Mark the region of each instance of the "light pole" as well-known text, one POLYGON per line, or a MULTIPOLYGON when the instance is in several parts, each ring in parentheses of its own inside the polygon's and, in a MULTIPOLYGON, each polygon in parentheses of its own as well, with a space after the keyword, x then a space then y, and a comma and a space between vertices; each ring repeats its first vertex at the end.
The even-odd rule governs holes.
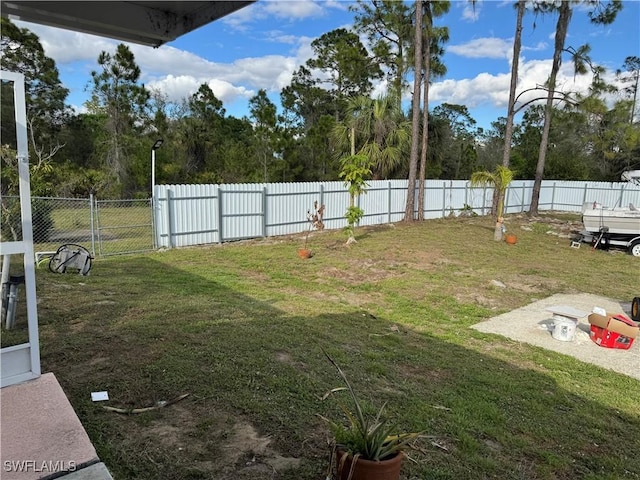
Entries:
POLYGON ((151 151, 151 195, 152 217, 152 221, 154 233, 153 238, 154 250, 157 246, 156 218, 155 220, 156 214, 155 187, 155 152, 163 143, 163 139, 157 139, 153 145, 151 151))
POLYGON ((151 191, 152 205, 155 209, 155 152, 163 143, 163 139, 158 139, 152 147, 151 152, 151 191))

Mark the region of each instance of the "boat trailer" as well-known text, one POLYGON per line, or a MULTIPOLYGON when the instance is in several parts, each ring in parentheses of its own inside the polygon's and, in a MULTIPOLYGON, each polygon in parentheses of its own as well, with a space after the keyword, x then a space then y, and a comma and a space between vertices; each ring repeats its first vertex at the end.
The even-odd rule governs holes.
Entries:
POLYGON ((622 234, 610 233, 608 227, 602 227, 598 233, 586 231, 581 231, 575 239, 573 243, 587 243, 591 244, 593 250, 597 249, 608 250, 611 246, 626 249, 629 254, 636 257, 640 257, 640 235, 630 234, 622 234))

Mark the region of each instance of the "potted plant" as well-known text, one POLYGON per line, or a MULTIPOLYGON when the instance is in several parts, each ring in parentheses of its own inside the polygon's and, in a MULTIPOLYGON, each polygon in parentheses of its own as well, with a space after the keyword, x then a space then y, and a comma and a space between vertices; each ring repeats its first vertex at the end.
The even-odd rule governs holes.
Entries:
MULTIPOLYGON (((341 368, 328 354, 324 352, 329 361, 337 370, 345 386, 332 389, 323 396, 323 400, 339 392, 346 391, 352 405, 351 409, 337 396, 339 405, 348 420, 347 424, 333 421, 321 415, 318 416, 327 423, 334 436, 334 440, 329 469, 333 470, 335 462, 336 480, 398 480, 405 449, 410 448, 410 443, 424 433, 398 433, 395 427, 384 416, 385 402, 374 417, 366 415, 354 390, 341 368)), ((332 478, 330 474, 327 478, 332 478)))
POLYGON ((314 201, 313 211, 309 210, 307 212, 307 220, 309 225, 305 234, 304 243, 303 247, 298 249, 298 255, 302 258, 309 258, 312 256, 312 252, 307 248, 309 234, 313 229, 322 230, 324 229, 323 218, 325 208, 324 204, 320 205, 318 201, 314 201))

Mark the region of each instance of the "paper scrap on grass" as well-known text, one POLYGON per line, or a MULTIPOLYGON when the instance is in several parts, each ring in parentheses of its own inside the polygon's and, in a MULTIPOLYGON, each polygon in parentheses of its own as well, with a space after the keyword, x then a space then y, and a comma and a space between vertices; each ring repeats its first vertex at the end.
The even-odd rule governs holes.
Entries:
POLYGON ((99 392, 93 392, 91 393, 91 397, 92 401, 96 402, 99 401, 104 401, 109 400, 108 393, 107 391, 101 391, 99 392))

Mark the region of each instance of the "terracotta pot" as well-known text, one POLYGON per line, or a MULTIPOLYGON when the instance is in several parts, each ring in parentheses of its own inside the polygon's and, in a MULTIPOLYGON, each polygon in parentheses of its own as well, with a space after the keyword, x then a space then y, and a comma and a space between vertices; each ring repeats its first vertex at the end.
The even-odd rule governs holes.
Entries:
MULTIPOLYGON (((399 453, 389 459, 380 461, 373 461, 360 458, 357 459, 351 480, 398 480, 400 475, 401 466, 404 455, 403 453, 399 453)), ((337 449, 336 454, 336 466, 338 474, 337 478, 340 480, 348 480, 353 459, 352 455, 348 455, 341 468, 342 457, 347 454, 343 451, 337 449)))
POLYGON ((517 236, 514 234, 506 234, 505 237, 505 242, 508 244, 515 245, 517 242, 517 236))
POLYGON ((632 301, 631 314, 632 319, 637 322, 640 322, 640 297, 634 297, 632 301))
POLYGON ((308 249, 303 248, 299 248, 298 250, 298 254, 300 258, 307 259, 305 258, 310 258, 312 255, 311 251, 308 249))

